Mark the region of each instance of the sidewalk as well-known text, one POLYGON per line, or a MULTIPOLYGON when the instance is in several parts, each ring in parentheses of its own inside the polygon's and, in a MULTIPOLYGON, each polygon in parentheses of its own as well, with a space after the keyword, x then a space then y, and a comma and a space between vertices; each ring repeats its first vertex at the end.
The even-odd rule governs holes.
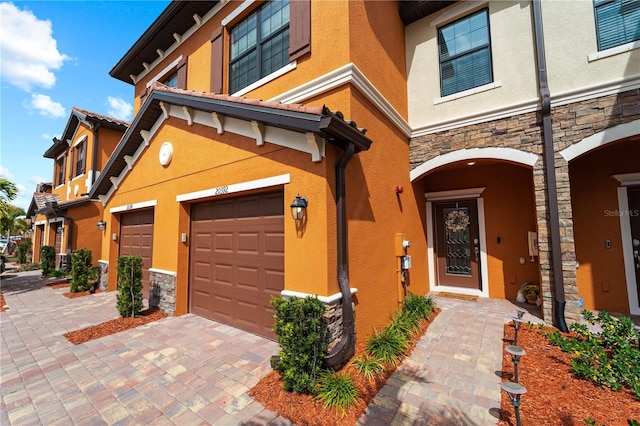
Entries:
MULTIPOLYGON (((53 290, 45 285, 38 271, 16 274, 9 271, 2 275, 2 290, 9 310, 1 313, 0 370, 0 425, 66 425, 73 424, 106 425, 182 425, 203 424, 226 425, 292 425, 289 421, 266 409, 245 393, 270 371, 269 357, 277 352, 277 343, 195 315, 163 319, 138 328, 79 345, 70 344, 62 334, 118 317, 114 292, 96 294, 76 299, 62 297, 66 289, 53 290)), ((508 301, 489 299, 466 301, 433 297, 442 310, 412 353, 391 377, 360 419, 358 425, 487 425, 496 423, 500 404, 500 376, 503 326, 515 313, 515 306, 508 301)), ((535 322, 537 318, 527 314, 523 320, 535 322)))

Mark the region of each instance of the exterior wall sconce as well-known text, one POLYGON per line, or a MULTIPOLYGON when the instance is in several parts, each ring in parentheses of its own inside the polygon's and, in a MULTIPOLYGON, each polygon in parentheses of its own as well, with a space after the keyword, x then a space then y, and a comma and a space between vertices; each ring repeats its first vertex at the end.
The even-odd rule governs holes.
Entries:
POLYGON ((305 218, 306 210, 308 205, 308 201, 305 197, 301 197, 299 193, 290 205, 292 218, 296 221, 301 221, 305 218))
POLYGON ((106 228, 106 222, 102 220, 97 223, 97 227, 99 231, 104 231, 106 228))

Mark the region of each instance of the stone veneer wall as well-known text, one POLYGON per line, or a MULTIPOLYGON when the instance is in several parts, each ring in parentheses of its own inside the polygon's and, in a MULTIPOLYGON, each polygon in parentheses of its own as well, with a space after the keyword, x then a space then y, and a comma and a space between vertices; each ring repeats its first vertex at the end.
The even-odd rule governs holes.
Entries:
MULTIPOLYGON (((326 309, 325 318, 328 328, 327 342, 328 346, 328 352, 329 354, 338 343, 342 337, 344 331, 343 326, 342 299, 331 303, 325 303, 326 309)), ((354 311, 355 316, 355 309, 352 303, 352 307, 354 311)))
POLYGON ((109 264, 106 262, 99 261, 98 263, 99 271, 99 282, 100 290, 104 292, 108 291, 107 290, 108 282, 109 264))
POLYGON ((150 271, 149 286, 150 284, 149 307, 157 307, 168 316, 174 316, 176 308, 176 276, 173 274, 169 274, 156 271, 150 271))
MULTIPOLYGON (((533 168, 535 199, 539 244, 539 257, 543 302, 543 314, 546 321, 551 323, 552 313, 552 292, 553 272, 549 236, 548 199, 543 157, 542 120, 540 112, 533 112, 444 131, 413 138, 410 142, 410 165, 412 169, 437 156, 461 149, 492 147, 512 148, 536 154, 540 157, 533 168)), ((559 153, 563 149, 605 129, 640 119, 640 88, 621 93, 573 103, 552 108, 552 122, 555 158, 555 170, 559 208, 560 240, 562 255, 562 268, 565 287, 566 317, 568 321, 578 321, 580 317, 580 308, 577 301, 576 262, 572 215, 569 172, 569 165, 559 153)))

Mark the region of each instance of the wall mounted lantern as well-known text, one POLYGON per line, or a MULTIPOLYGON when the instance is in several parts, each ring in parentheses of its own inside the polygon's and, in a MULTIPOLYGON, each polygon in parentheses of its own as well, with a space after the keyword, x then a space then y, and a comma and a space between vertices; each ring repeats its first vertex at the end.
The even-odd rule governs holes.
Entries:
POLYGON ((99 231, 102 231, 106 229, 106 222, 102 220, 97 223, 97 227, 99 231))
POLYGON ((306 210, 308 205, 308 201, 305 197, 301 197, 299 193, 290 205, 292 218, 296 221, 301 221, 305 218, 306 210))

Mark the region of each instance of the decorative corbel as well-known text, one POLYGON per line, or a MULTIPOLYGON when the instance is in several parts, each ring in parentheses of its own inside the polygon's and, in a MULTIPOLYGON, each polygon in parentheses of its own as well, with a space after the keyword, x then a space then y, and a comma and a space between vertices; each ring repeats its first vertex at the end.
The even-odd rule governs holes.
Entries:
POLYGON ((161 49, 157 49, 156 52, 160 58, 161 59, 163 59, 165 54, 165 52, 161 49))
POLYGON ((263 146, 264 144, 264 124, 254 120, 252 120, 251 123, 254 133, 256 140, 257 145, 259 146, 263 146))
POLYGON ((307 132, 306 135, 307 143, 309 147, 312 157, 312 162, 320 162, 325 156, 325 149, 326 143, 325 139, 312 132, 307 132))
POLYGON ((126 155, 123 158, 128 167, 128 168, 130 171, 133 167, 135 161, 133 157, 134 156, 126 155))
POLYGON ((198 27, 199 26, 200 26, 202 22, 202 18, 197 14, 194 14, 193 17, 194 20, 198 27))
POLYGON ((111 175, 110 180, 116 190, 118 188, 120 181, 119 177, 113 176, 112 177, 111 175))
POLYGON ((212 112, 212 118, 218 134, 220 134, 220 135, 224 133, 224 116, 216 112, 212 112))
POLYGON ((150 66, 147 62, 143 62, 142 64, 146 71, 148 72, 150 70, 150 66))
POLYGON ((140 133, 145 143, 145 146, 148 146, 150 142, 150 132, 146 130, 141 130, 140 133))
POLYGON ((181 35, 177 33, 173 33, 173 36, 175 40, 179 43, 181 42, 181 35))
POLYGON ((182 106, 182 109, 186 116, 187 120, 189 126, 193 125, 193 110, 190 108, 186 106, 182 106))
POLYGON ((160 101, 159 103, 159 107, 160 107, 163 113, 164 120, 167 120, 169 117, 169 109, 167 105, 164 102, 160 101))

